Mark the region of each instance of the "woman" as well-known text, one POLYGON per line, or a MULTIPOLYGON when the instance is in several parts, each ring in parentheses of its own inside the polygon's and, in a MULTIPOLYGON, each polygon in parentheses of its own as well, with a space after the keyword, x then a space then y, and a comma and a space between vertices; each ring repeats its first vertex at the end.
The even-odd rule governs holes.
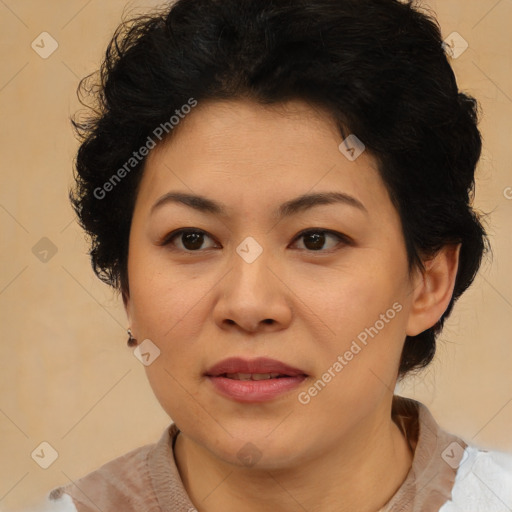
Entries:
POLYGON ((165 11, 121 25, 106 53, 94 116, 75 124, 83 138, 76 160, 76 186, 70 195, 83 229, 90 235, 92 264, 98 276, 121 292, 129 324, 129 342, 144 365, 154 393, 173 421, 157 443, 136 449, 49 495, 49 507, 72 511, 348 511, 491 511, 512 510, 512 461, 509 455, 485 452, 440 429, 423 404, 393 395, 397 380, 429 364, 435 353, 435 341, 455 302, 473 281, 486 246, 486 234, 471 205, 475 170, 481 150, 476 101, 459 91, 434 18, 396 0, 179 0, 165 11))

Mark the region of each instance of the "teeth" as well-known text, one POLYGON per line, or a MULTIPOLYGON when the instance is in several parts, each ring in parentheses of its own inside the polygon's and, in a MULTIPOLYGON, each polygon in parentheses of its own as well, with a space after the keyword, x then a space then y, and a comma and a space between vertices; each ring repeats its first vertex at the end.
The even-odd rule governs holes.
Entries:
POLYGON ((231 379, 247 381, 252 380, 257 381, 261 380, 265 380, 279 377, 281 375, 278 373, 267 373, 255 374, 237 373, 232 374, 226 374, 226 377, 231 379))
POLYGON ((269 374, 253 374, 252 376, 252 380, 263 380, 271 378, 276 378, 280 375, 277 373, 271 373, 269 374))

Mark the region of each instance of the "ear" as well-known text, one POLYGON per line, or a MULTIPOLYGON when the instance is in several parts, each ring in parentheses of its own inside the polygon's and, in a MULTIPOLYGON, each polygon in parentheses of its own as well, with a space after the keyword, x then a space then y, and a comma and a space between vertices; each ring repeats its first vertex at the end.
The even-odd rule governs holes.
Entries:
POLYGON ((406 329, 407 336, 415 336, 435 325, 445 312, 451 300, 458 268, 461 244, 444 245, 433 258, 424 262, 425 266, 425 271, 418 270, 417 276, 414 282, 413 297, 406 329))

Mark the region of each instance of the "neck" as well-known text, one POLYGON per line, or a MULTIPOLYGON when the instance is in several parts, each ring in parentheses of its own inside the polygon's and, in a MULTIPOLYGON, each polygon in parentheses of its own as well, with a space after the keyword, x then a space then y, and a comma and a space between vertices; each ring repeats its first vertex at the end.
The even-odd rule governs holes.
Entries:
POLYGON ((175 459, 184 485, 192 501, 200 512, 211 512, 221 510, 228 512, 240 511, 253 512, 269 509, 278 512, 295 512, 302 509, 311 512, 376 512, 393 496, 405 479, 412 462, 412 454, 408 444, 389 414, 379 421, 373 420, 363 427, 359 424, 353 433, 346 435, 329 452, 317 454, 315 458, 275 470, 236 467, 216 458, 208 451, 183 434, 178 435, 175 447, 175 459))

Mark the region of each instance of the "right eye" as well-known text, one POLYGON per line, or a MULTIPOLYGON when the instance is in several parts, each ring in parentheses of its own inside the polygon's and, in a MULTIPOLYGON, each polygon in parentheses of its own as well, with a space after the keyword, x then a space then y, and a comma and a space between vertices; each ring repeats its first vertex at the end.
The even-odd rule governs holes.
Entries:
MULTIPOLYGON (((174 231, 166 236, 161 244, 163 246, 173 246, 170 248, 187 252, 199 252, 204 242, 205 237, 213 240, 205 231, 194 228, 185 228, 174 231), (175 244, 175 240, 179 240, 179 245, 175 244)), ((215 247, 208 247, 202 250, 214 248, 215 247)))

